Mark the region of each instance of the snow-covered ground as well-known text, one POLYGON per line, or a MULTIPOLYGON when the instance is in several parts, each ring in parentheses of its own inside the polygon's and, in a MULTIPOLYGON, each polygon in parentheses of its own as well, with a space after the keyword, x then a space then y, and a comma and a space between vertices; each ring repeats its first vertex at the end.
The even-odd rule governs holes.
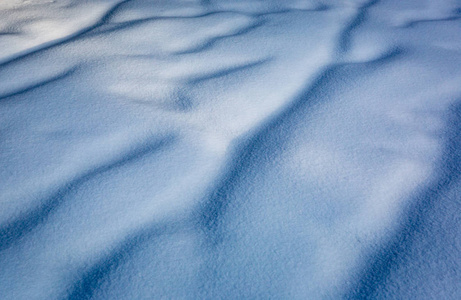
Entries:
POLYGON ((461 0, 1 0, 0 5, 0 299, 404 299, 461 299, 461 0))

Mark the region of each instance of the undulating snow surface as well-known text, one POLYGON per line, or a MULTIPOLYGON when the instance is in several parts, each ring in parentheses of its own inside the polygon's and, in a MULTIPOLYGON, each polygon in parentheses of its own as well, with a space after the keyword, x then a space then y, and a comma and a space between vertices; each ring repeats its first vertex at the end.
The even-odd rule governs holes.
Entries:
POLYGON ((0 5, 0 299, 454 299, 461 299, 461 1, 457 0, 252 0, 1 0, 0 5))

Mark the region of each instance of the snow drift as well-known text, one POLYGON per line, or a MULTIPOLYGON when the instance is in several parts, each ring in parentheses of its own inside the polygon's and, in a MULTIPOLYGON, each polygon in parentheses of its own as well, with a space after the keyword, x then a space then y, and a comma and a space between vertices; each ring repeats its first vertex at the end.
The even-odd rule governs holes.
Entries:
POLYGON ((461 136, 461 3, 455 0, 305 1, 92 0, 7 0, 0 3, 0 292, 1 299, 365 299, 458 299, 461 295, 460 146, 461 136))

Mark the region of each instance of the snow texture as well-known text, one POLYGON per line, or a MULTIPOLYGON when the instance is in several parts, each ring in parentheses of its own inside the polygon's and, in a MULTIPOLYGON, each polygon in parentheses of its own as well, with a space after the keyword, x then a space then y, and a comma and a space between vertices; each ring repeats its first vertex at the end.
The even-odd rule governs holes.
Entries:
POLYGON ((461 0, 113 0, 1 0, 0 5, 0 299, 444 299, 461 299, 461 0))

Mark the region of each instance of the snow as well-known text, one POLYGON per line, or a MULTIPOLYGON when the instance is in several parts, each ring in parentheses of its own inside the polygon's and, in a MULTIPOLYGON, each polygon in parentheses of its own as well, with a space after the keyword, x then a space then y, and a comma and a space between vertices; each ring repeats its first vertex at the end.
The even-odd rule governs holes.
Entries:
POLYGON ((0 293, 2 299, 368 299, 457 299, 461 297, 460 188, 461 3, 457 0, 422 1, 244 0, 92 0, 3 0, 0 5, 0 293))

